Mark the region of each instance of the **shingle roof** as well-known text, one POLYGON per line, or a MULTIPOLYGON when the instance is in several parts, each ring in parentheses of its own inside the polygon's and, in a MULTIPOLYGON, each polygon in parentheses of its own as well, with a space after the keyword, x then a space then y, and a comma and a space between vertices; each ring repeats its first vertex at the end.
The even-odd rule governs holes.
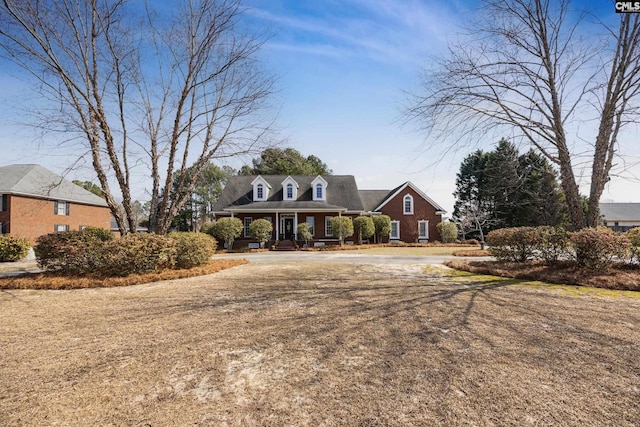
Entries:
MULTIPOLYGON (((227 182, 222 193, 213 208, 213 212, 219 212, 227 208, 237 207, 241 206, 246 208, 257 209, 258 204, 264 208, 275 209, 285 209, 289 208, 290 201, 283 201, 283 195, 282 182, 288 177, 284 175, 263 175, 262 177, 271 187, 267 202, 253 202, 253 188, 251 183, 257 176, 231 176, 227 182)), ((327 208, 335 207, 345 209, 349 211, 364 211, 355 179, 352 175, 325 175, 321 177, 327 182, 326 197, 326 202, 313 202, 311 183, 317 176, 309 176, 293 175, 292 178, 299 184, 298 197, 295 206, 304 209, 303 202, 311 208, 310 202, 317 207, 323 206, 327 208)))
POLYGON ((91 205, 108 207, 106 201, 96 195, 52 172, 41 166, 34 164, 18 164, 0 167, 0 193, 22 195, 57 200, 61 200, 91 205))
POLYGON ((388 196, 392 194, 392 190, 359 190, 360 198, 362 202, 365 211, 372 211, 386 200, 388 196))
POLYGON ((601 215, 603 216, 605 220, 609 222, 614 221, 640 221, 640 203, 600 203, 599 206, 601 215))

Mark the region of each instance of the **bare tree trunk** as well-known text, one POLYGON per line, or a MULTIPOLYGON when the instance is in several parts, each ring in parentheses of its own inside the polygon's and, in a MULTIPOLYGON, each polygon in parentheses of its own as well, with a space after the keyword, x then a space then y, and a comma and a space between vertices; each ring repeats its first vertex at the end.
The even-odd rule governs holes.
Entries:
POLYGON ((55 131, 80 134, 85 138, 92 163, 108 204, 122 234, 135 231, 138 225, 132 204, 132 186, 145 186, 138 177, 143 167, 149 167, 151 205, 149 222, 151 231, 166 233, 178 211, 188 201, 203 167, 214 159, 258 152, 265 147, 270 123, 259 117, 271 92, 273 79, 261 73, 256 56, 263 42, 254 36, 240 33, 239 18, 242 12, 239 0, 185 0, 172 5, 169 16, 157 14, 149 8, 141 14, 139 7, 120 0, 105 3, 94 0, 61 0, 46 2, 35 0, 4 0, 0 5, 0 47, 18 64, 33 76, 41 93, 51 101, 51 110, 38 112, 55 131), (174 178, 179 182, 177 192, 171 192, 174 178))

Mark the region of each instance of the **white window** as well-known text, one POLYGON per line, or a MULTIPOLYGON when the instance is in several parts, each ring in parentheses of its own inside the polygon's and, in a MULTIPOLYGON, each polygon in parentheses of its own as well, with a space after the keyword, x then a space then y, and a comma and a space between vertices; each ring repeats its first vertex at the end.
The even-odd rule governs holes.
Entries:
POLYGON ((250 226, 252 222, 252 218, 250 217, 245 217, 243 221, 244 225, 244 237, 250 237, 250 226))
POLYGON ((315 233, 315 229, 314 225, 315 219, 313 216, 307 216, 306 219, 306 223, 308 224, 311 235, 314 235, 315 233))
POLYGON ((325 216, 325 236, 333 236, 331 221, 330 221, 332 217, 330 216, 325 216))
POLYGON ((322 184, 318 183, 316 186, 316 199, 324 199, 323 194, 323 188, 322 184))
POLYGON ((286 187, 286 199, 291 200, 293 199, 293 195, 294 193, 293 188, 293 184, 289 183, 286 187))
POLYGON ((326 195, 328 182, 319 175, 311 182, 312 198, 313 201, 326 201, 326 195))
POLYGON ((427 220, 418 221, 419 238, 422 239, 428 239, 429 237, 429 221, 427 220))
POLYGON ((399 240, 400 238, 400 222, 398 221, 391 221, 391 231, 388 237, 392 240, 399 240))
POLYGON ((264 199, 264 185, 260 183, 261 184, 257 184, 256 191, 256 193, 257 199, 262 200, 264 199))
POLYGON ((60 232, 69 231, 69 225, 67 224, 57 224, 55 225, 54 226, 54 232, 60 232))
POLYGON ((403 200, 404 212, 405 215, 413 214, 414 212, 413 201, 413 197, 410 195, 406 195, 403 200))
POLYGON ((54 214, 57 215, 69 215, 69 202, 63 201, 55 201, 54 204, 54 214))
POLYGON ((253 188, 253 201, 266 201, 269 196, 269 190, 271 187, 265 179, 259 176, 253 180, 251 184, 253 188))

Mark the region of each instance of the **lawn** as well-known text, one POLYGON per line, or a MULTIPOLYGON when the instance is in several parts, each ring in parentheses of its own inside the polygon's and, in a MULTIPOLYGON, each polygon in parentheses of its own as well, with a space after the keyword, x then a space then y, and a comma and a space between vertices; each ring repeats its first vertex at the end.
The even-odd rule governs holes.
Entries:
POLYGON ((335 426, 488 425, 636 426, 640 424, 640 301, 609 290, 607 295, 577 294, 538 283, 454 273, 442 268, 398 265, 359 265, 315 263, 289 265, 257 263, 230 269, 212 275, 129 287, 52 291, 18 290, 0 291, 0 426, 80 425, 123 426, 218 426, 335 426))

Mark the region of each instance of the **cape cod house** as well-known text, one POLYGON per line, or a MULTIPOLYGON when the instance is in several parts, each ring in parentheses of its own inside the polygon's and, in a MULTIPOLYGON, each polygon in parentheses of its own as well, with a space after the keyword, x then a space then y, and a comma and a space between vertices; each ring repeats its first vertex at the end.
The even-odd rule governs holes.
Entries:
MULTIPOLYGON (((337 243, 337 239, 332 234, 330 218, 334 216, 346 216, 352 218, 362 215, 388 215, 392 222, 392 232, 383 241, 424 242, 442 240, 435 226, 441 221, 444 210, 411 182, 407 182, 392 190, 359 190, 354 177, 350 175, 298 176, 267 175, 263 176, 234 176, 229 178, 213 210, 216 217, 232 216, 241 219, 244 225, 243 233, 233 246, 242 247, 255 242, 250 238, 249 227, 253 220, 264 218, 273 223, 272 240, 297 240, 297 225, 302 222, 309 224, 313 237, 312 246, 337 243)), ((352 242, 356 237, 350 237, 346 243, 352 242)))
POLYGON ((18 164, 0 167, 0 233, 27 238, 33 243, 41 235, 59 231, 77 230, 87 226, 94 226, 110 229, 110 211, 105 200, 37 164, 18 164))

